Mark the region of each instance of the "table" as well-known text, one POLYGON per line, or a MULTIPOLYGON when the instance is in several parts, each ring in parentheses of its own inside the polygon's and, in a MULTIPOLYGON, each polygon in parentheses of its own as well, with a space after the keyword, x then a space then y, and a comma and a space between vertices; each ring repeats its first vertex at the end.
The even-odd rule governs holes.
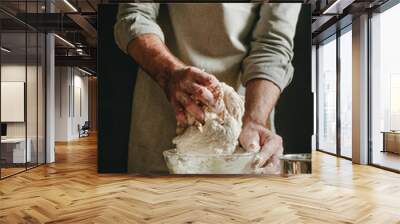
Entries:
POLYGON ((30 138, 24 139, 26 138, 4 138, 6 139, 1 139, 1 156, 5 161, 5 163, 12 163, 16 164, 21 163, 31 162, 31 148, 32 142, 30 138), (27 145, 27 147, 24 146, 27 145), (28 144, 25 143, 27 142, 28 144), (26 152, 25 150, 26 147, 26 152))
POLYGON ((390 152, 398 154, 400 154, 400 131, 384 131, 383 134, 383 151, 381 152, 390 152))

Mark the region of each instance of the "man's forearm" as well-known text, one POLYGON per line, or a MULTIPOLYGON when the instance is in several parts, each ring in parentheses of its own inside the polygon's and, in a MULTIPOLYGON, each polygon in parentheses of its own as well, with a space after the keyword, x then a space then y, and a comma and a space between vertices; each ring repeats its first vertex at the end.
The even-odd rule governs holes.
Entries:
POLYGON ((165 87, 170 72, 185 67, 184 63, 182 62, 171 53, 165 45, 159 38, 159 37, 153 34, 145 34, 136 38, 130 42, 127 49, 129 54, 141 67, 143 69, 163 88, 165 87))
POLYGON ((246 90, 245 113, 243 119, 244 124, 248 122, 254 122, 262 125, 266 127, 268 123, 269 116, 275 105, 278 99, 280 94, 280 90, 275 84, 268 80, 260 79, 255 79, 248 82, 246 86, 246 90))

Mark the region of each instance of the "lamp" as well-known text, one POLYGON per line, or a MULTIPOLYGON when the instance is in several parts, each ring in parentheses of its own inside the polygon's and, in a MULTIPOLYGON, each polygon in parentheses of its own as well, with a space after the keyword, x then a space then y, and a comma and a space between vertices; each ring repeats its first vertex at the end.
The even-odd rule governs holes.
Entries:
POLYGON ((75 48, 75 45, 65 39, 60 36, 56 34, 54 34, 54 36, 69 46, 73 48, 75 48))
POLYGON ((90 76, 91 76, 93 75, 89 72, 79 67, 78 66, 78 70, 90 76))
POLYGON ((7 53, 10 53, 12 51, 4 47, 1 47, 1 49, 0 47, 1 51, 3 51, 7 53))
POLYGON ((325 9, 325 10, 321 13, 325 15, 326 14, 337 14, 336 10, 335 9, 342 0, 336 0, 336 1, 332 3, 329 7, 325 9))
POLYGON ((79 12, 78 11, 68 0, 63 0, 65 4, 75 12, 79 12))

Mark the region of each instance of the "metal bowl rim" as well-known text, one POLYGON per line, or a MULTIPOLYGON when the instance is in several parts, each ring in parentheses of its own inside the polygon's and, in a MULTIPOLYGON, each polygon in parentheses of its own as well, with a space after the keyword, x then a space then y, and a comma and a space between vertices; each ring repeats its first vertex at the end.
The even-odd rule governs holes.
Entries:
POLYGON ((286 154, 281 156, 280 159, 280 160, 285 161, 303 161, 310 162, 312 157, 310 153, 303 153, 299 154, 286 154))

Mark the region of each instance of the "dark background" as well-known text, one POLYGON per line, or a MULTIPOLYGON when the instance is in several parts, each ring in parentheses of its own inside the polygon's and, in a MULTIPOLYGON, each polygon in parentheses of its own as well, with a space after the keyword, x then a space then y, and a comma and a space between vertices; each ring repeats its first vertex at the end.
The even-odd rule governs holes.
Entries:
MULTIPOLYGON (((117 46, 114 39, 113 31, 117 10, 117 5, 99 5, 98 16, 98 117, 98 172, 103 173, 118 173, 127 171, 128 146, 131 115, 132 96, 138 67, 129 56, 125 55, 117 46)), ((303 5, 299 18, 296 32, 293 63, 295 70, 293 81, 284 91, 276 107, 275 121, 277 133, 283 137, 284 141, 285 154, 290 153, 311 153, 311 138, 313 131, 313 98, 311 90, 311 14, 310 5, 303 5)))

